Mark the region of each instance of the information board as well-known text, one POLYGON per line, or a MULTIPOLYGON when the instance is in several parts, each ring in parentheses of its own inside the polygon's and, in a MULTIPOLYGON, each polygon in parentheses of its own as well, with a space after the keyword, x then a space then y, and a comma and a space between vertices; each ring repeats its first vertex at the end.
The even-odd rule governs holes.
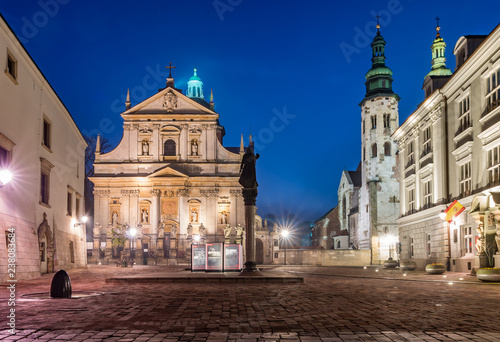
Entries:
POLYGON ((238 271, 242 270, 242 246, 238 244, 224 244, 224 271, 238 271))
POLYGON ((223 243, 206 243, 206 271, 223 271, 223 243))
POLYGON ((206 265, 206 246, 204 245, 192 245, 191 248, 191 254, 192 258, 191 263, 191 271, 205 271, 206 265))

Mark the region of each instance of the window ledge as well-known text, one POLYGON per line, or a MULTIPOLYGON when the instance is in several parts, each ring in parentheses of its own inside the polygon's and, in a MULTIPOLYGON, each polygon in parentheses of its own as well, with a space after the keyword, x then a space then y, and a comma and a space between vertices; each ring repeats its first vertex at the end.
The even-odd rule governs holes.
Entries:
POLYGON ((482 125, 483 124, 491 118, 498 113, 500 113, 500 106, 497 107, 489 112, 479 119, 479 121, 482 125))
POLYGON ((43 143, 40 144, 50 153, 54 153, 53 152, 50 147, 47 146, 43 143))
POLYGON ((453 139, 456 144, 457 142, 461 140, 467 136, 473 135, 472 134, 473 127, 471 126, 456 135, 453 139))
POLYGON ((18 85, 19 84, 14 76, 10 74, 6 69, 5 72, 5 73, 10 80, 16 85, 18 85))
POLYGON ((41 201, 39 201, 39 205, 43 206, 50 209, 52 207, 50 205, 41 201))

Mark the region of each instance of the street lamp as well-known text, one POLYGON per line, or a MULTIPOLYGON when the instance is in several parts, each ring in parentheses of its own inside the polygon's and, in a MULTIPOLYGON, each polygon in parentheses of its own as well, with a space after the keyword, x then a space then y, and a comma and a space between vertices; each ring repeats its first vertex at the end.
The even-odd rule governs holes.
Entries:
POLYGON ((286 229, 282 229, 280 234, 284 242, 284 265, 286 265, 286 250, 287 244, 289 233, 290 232, 286 229))
POLYGON ((196 245, 197 244, 198 244, 200 240, 200 235, 194 235, 193 237, 196 245))
POLYGON ((1 188, 6 185, 12 180, 13 176, 11 171, 7 169, 3 169, 1 170, 0 171, 0 188, 1 188))
POLYGON ((130 244, 131 255, 133 251, 133 256, 131 261, 131 265, 133 268, 135 258, 134 241, 134 239, 137 234, 137 229, 132 227, 132 228, 129 229, 129 236, 131 237, 130 244))

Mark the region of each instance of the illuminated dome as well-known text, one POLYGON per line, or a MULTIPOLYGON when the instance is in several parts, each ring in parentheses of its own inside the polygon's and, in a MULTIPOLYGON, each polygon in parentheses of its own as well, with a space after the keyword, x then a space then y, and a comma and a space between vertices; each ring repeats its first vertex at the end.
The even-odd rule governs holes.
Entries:
POLYGON ((194 75, 189 79, 188 84, 187 96, 191 98, 193 98, 204 99, 203 90, 203 83, 199 77, 197 75, 197 70, 195 67, 194 71, 194 75))

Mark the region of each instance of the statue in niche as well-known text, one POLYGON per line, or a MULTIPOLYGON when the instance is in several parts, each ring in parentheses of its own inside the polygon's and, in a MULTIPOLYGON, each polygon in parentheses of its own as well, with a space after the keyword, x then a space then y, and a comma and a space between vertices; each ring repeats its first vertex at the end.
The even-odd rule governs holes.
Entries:
POLYGON ((227 211, 222 211, 221 214, 221 224, 227 224, 228 222, 228 216, 227 211))
POLYGON ((196 139, 193 139, 191 143, 191 155, 196 156, 198 155, 198 144, 196 139))
POLYGON ((142 155, 149 155, 149 144, 147 140, 144 140, 142 143, 142 155))
POLYGON ((206 235, 206 229, 203 224, 202 222, 199 227, 199 234, 201 239, 204 239, 206 235))
POLYGON ((141 214, 141 222, 146 223, 150 222, 149 221, 149 217, 148 210, 146 209, 142 209, 141 214))
POLYGON ((245 188, 257 188, 258 184, 256 180, 256 160, 261 156, 258 154, 254 154, 253 148, 248 147, 246 152, 243 156, 240 167, 240 174, 239 183, 245 188))
POLYGON ((188 236, 192 236, 193 232, 193 227, 190 222, 187 227, 187 234, 188 236))
POLYGON ((175 239, 177 236, 177 226, 174 222, 171 227, 171 230, 170 235, 172 239, 175 239))
POLYGON ((236 224, 238 225, 235 227, 237 238, 240 238, 241 239, 243 235, 244 229, 240 224, 236 224))
POLYGON ((228 223, 224 229, 224 236, 227 240, 228 239, 230 238, 231 230, 232 229, 230 225, 228 223))
POLYGON ((197 208, 192 208, 190 213, 191 219, 190 223, 191 222, 198 222, 198 212, 197 208))
POLYGON ((114 225, 118 224, 118 214, 115 210, 112 215, 112 224, 114 225))

